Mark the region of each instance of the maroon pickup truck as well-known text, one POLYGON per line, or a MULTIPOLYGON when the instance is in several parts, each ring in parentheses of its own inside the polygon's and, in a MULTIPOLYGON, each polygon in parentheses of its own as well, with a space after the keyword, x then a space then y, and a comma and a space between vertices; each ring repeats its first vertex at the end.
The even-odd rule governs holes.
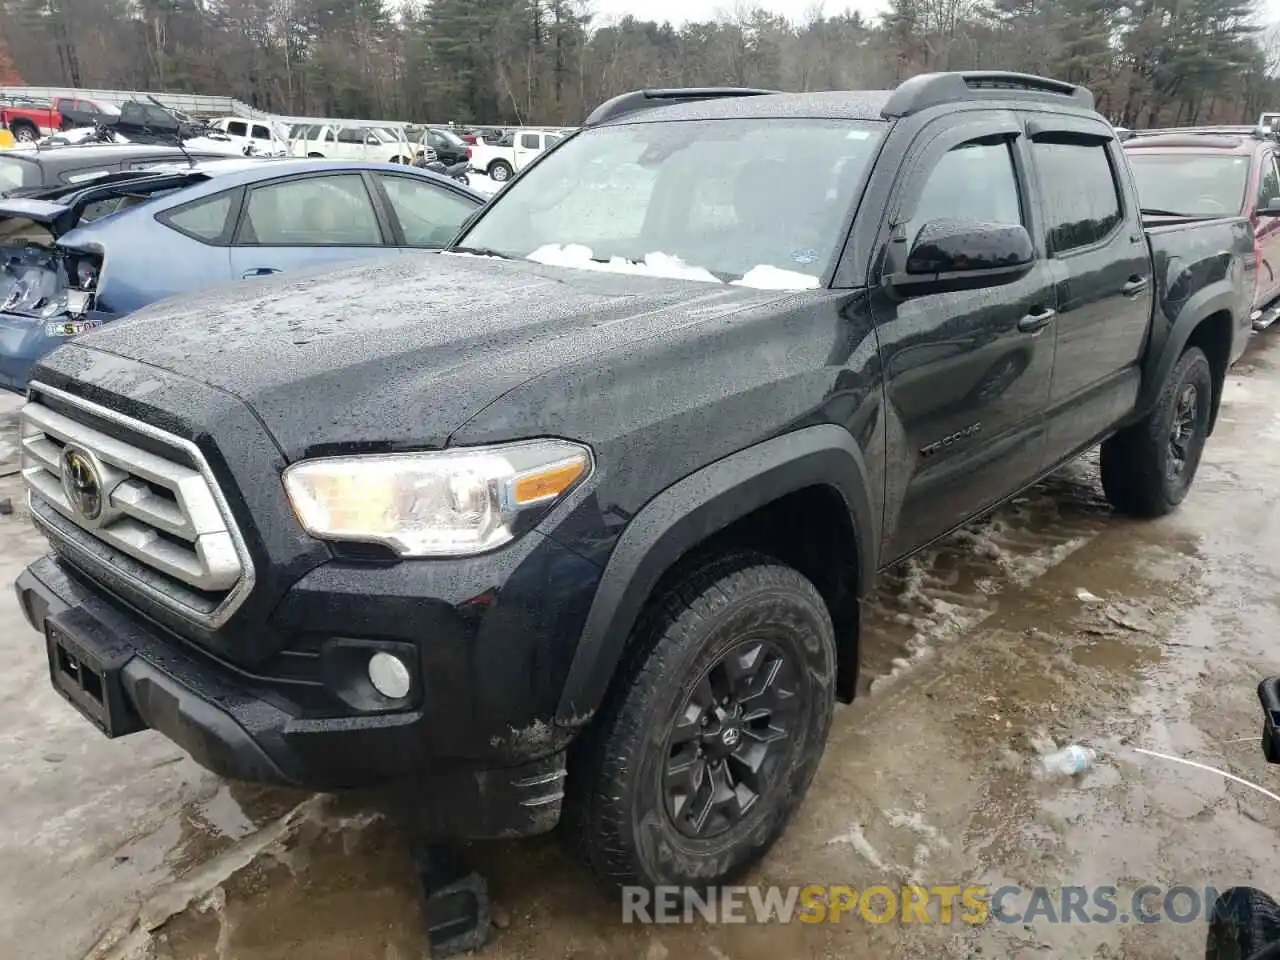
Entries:
POLYGON ((1254 230, 1254 253, 1258 264, 1251 315, 1254 329, 1263 330, 1280 318, 1280 167, 1280 140, 1265 130, 1247 127, 1191 127, 1135 132, 1126 140, 1125 147, 1145 215, 1152 221, 1171 221, 1239 215, 1249 220, 1254 230))

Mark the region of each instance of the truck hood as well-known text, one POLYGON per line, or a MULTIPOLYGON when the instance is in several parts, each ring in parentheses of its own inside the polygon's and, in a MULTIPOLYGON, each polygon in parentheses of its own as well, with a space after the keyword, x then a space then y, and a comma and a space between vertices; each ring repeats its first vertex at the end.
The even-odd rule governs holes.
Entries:
POLYGON ((77 345, 175 372, 236 396, 250 406, 274 436, 287 460, 359 448, 368 451, 442 447, 452 433, 487 405, 520 384, 573 360, 604 355, 614 346, 657 335, 678 336, 681 328, 796 295, 699 282, 595 272, 483 257, 416 251, 377 261, 239 283, 153 305, 76 340, 77 345))

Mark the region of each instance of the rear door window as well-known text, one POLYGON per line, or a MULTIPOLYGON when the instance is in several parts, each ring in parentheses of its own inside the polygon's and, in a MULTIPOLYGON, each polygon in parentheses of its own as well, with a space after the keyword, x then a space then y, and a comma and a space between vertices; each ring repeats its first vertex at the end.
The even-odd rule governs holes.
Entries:
POLYGON ((1105 141, 1093 142, 1034 141, 1033 148, 1048 224, 1048 240, 1051 250, 1057 255, 1103 242, 1123 221, 1119 187, 1105 141))
POLYGON ((262 185, 251 190, 236 245, 313 246, 319 245, 352 246, 381 245, 382 235, 375 211, 362 177, 357 174, 311 177, 262 185))

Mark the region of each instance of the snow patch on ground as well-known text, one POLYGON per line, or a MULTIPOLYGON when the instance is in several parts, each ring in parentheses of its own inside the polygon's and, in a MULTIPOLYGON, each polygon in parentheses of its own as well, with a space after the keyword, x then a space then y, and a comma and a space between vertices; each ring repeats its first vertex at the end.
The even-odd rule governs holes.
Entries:
POLYGON ((826 846, 851 845, 857 853, 878 869, 887 870, 886 864, 878 852, 866 838, 861 825, 855 824, 845 833, 834 837, 827 841, 826 846))
POLYGON ((1095 452, 1028 492, 994 514, 967 526, 885 573, 869 610, 869 628, 894 635, 890 644, 893 655, 880 664, 869 688, 874 692, 896 682, 943 645, 975 628, 998 608, 1001 596, 1033 582, 1088 542, 1100 530, 1109 512, 1102 499, 1095 452))

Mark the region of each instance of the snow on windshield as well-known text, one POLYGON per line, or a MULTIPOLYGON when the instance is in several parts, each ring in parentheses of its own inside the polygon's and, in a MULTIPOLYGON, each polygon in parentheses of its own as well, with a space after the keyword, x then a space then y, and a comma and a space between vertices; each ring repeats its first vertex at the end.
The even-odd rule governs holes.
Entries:
MULTIPOLYGON (((655 251, 646 254, 640 260, 634 261, 615 256, 607 259, 596 258, 592 248, 573 244, 564 246, 548 244, 530 253, 526 259, 543 264, 608 272, 716 283, 725 282, 705 268, 687 264, 677 256, 655 251)), ((801 290, 818 288, 819 277, 760 264, 748 271, 742 278, 732 281, 732 285, 771 290, 801 290)))
POLYGON ((644 274, 775 289, 817 288, 840 252, 848 219, 885 125, 879 122, 827 119, 755 118, 630 124, 590 129, 567 141, 502 192, 459 243, 464 246, 491 249, 503 255, 583 269, 644 274))

